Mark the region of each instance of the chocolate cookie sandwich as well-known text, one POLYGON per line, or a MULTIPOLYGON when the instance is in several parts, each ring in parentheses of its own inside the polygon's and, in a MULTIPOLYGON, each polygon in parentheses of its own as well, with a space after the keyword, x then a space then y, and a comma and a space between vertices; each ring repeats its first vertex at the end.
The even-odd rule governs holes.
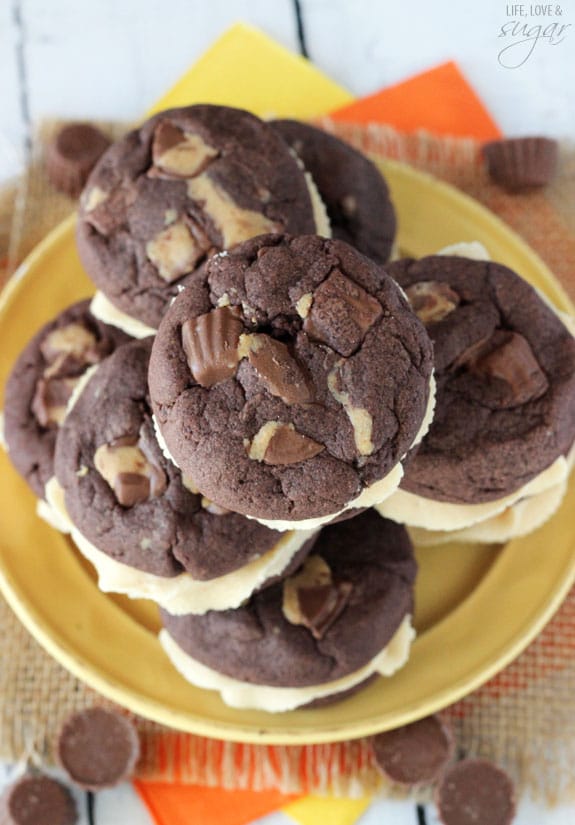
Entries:
POLYGON ((202 615, 174 617, 162 611, 164 627, 159 639, 175 667, 195 686, 218 691, 229 706, 279 712, 333 698, 341 698, 378 675, 390 676, 406 663, 414 633, 411 622, 416 565, 411 544, 404 527, 381 519, 371 510, 355 518, 323 529, 310 556, 294 575, 258 594, 239 609, 202 615))
POLYGON ((425 324, 434 343, 436 376, 438 384, 436 414, 429 432, 407 468, 399 491, 378 508, 382 514, 410 525, 431 530, 462 530, 498 516, 518 502, 539 496, 564 483, 568 470, 567 456, 575 440, 575 340, 559 316, 532 286, 502 264, 456 257, 432 256, 416 261, 407 259, 390 265, 389 270, 404 289, 415 310, 425 324))
POLYGON ((312 177, 326 208, 334 238, 345 241, 378 263, 386 263, 391 256, 397 225, 395 211, 391 202, 387 185, 378 168, 366 156, 335 136, 308 124, 292 120, 271 121, 272 126, 296 153, 312 177))
POLYGON ((202 272, 175 301, 163 320, 153 346, 149 378, 154 413, 168 450, 185 475, 190 475, 203 494, 220 505, 278 529, 317 527, 348 509, 371 506, 396 490, 402 475, 401 459, 427 429, 432 407, 432 353, 429 338, 394 281, 376 264, 343 242, 311 236, 296 237, 269 235, 256 238, 208 261, 202 272))
POLYGON ((131 342, 118 350, 98 368, 90 378, 65 421, 57 441, 55 463, 57 483, 48 487, 48 500, 62 518, 67 519, 70 532, 81 553, 97 568, 101 590, 125 593, 133 598, 151 598, 175 613, 225 609, 239 605, 255 590, 299 563, 311 547, 312 531, 282 534, 217 507, 197 493, 192 483, 164 456, 155 438, 146 380, 151 343, 149 339, 131 342))
POLYGON ((198 105, 161 112, 114 144, 101 159, 90 176, 82 197, 77 232, 79 253, 86 270, 108 301, 99 299, 95 307, 100 314, 112 303, 111 323, 121 323, 120 312, 140 321, 140 335, 156 329, 167 307, 203 261, 215 253, 261 233, 278 232, 329 234, 329 227, 323 206, 296 158, 272 127, 243 110, 211 105, 198 105))
POLYGON ((84 373, 130 339, 124 333, 95 319, 89 311, 89 301, 82 301, 66 309, 39 330, 21 353, 13 368, 6 385, 4 416, 4 436, 11 459, 15 467, 40 499, 44 498, 46 484, 54 474, 54 452, 57 433, 65 417, 69 399, 84 373))

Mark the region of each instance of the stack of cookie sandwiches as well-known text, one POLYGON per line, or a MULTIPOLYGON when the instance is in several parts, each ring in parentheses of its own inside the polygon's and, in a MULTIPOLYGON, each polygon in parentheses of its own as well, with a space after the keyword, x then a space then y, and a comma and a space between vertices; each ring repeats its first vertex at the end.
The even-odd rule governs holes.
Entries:
POLYGON ((247 112, 219 106, 199 105, 160 113, 108 149, 92 171, 81 198, 77 238, 82 261, 98 290, 92 300, 64 311, 37 334, 16 363, 6 392, 5 435, 12 460, 40 498, 39 513, 70 537, 96 570, 101 590, 155 600, 162 612, 161 644, 175 667, 192 684, 219 692, 229 706, 279 712, 341 699, 379 675, 389 677, 407 662, 412 641, 416 564, 407 524, 420 542, 456 535, 474 540, 513 517, 529 530, 560 500, 575 434, 575 343, 561 320, 527 284, 504 267, 456 254, 393 262, 396 221, 385 180, 371 162, 349 146, 311 126, 290 121, 263 122, 247 112))
POLYGON ((364 509, 398 488, 403 457, 428 427, 432 403, 430 343, 423 327, 380 264, 389 258, 395 233, 395 216, 384 179, 368 159, 321 131, 295 123, 267 124, 245 112, 212 105, 161 113, 109 149, 91 174, 81 199, 77 244, 85 267, 99 289, 92 301, 67 309, 36 334, 15 365, 6 391, 5 436, 11 458, 39 497, 39 513, 70 537, 96 570, 100 589, 155 600, 163 615, 162 644, 180 671, 193 683, 217 690, 231 705, 281 711, 346 695, 379 674, 390 675, 406 662, 414 633, 411 622, 416 565, 406 529, 364 509), (178 436, 178 396, 194 387, 197 410, 178 436), (377 264, 330 236, 354 240, 377 264), (330 157, 338 171, 337 186, 324 169, 330 157), (207 427, 201 453, 197 453, 197 428, 207 427), (320 529, 325 522, 353 515, 358 517, 320 529), (147 371, 159 395, 152 401, 147 371), (377 352, 394 365, 385 369, 377 352))

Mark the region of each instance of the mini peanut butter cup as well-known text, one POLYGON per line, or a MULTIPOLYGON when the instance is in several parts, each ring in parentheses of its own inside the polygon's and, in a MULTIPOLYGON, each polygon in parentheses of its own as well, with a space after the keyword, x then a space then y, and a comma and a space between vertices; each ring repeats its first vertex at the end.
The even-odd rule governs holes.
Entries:
POLYGON ((76 805, 68 789, 59 782, 47 776, 26 774, 7 788, 0 800, 0 822, 4 825, 75 825, 78 820, 76 805))
POLYGON ((371 741, 376 766, 387 778, 396 783, 410 786, 430 783, 436 781, 452 757, 454 749, 454 741, 451 729, 439 716, 435 715, 418 720, 414 723, 381 733, 373 737, 371 741))
POLYGON ((510 778, 504 771, 488 760, 480 759, 467 759, 453 765, 444 775, 436 790, 436 802, 440 821, 445 825, 478 825, 484 823, 491 825, 510 825, 515 816, 516 808, 514 788, 510 778))
POLYGON ((484 145, 483 152, 491 179, 509 192, 516 193, 531 189, 545 186, 549 183, 556 171, 558 155, 558 146, 556 141, 543 137, 524 137, 491 142, 484 145))
POLYGON ((140 749, 137 731, 129 720, 115 711, 99 707, 93 707, 70 716, 65 722, 60 732, 57 743, 57 751, 59 762, 68 775, 71 781, 83 789, 94 791, 115 786, 128 779, 132 774, 139 757, 140 749))
POLYGON ((87 123, 72 123, 63 127, 46 149, 46 157, 45 162, 47 175, 52 185, 59 191, 74 198, 79 196, 92 169, 110 144, 110 140, 97 128, 87 123))

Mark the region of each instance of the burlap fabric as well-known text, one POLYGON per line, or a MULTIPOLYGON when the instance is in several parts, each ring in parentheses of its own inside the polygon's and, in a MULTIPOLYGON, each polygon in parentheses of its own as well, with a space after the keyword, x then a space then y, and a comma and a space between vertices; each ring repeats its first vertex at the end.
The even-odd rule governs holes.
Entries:
MULTIPOLYGON (((575 588, 554 618, 521 657, 482 688, 444 711, 455 725, 460 752, 492 758, 505 765, 520 786, 549 801, 575 797, 575 588)), ((170 731, 143 719, 136 719, 143 741, 143 756, 138 769, 141 778, 257 789, 276 787, 286 792, 309 791, 360 796, 381 787, 366 741, 307 747, 273 747, 230 744, 170 731)), ((563 146, 559 176, 545 192, 511 197, 489 183, 481 163, 478 144, 471 140, 447 140, 425 135, 404 136, 381 126, 365 128, 336 125, 325 120, 323 124, 370 153, 402 160, 458 186, 497 213, 532 245, 575 298, 575 148, 563 146)), ((72 710, 105 701, 65 671, 39 647, 0 597, 0 759, 18 760, 34 753, 38 759, 51 761, 53 736, 63 718, 72 710)), ((45 179, 41 164, 42 140, 36 140, 28 172, 18 186, 4 191, 0 197, 0 259, 8 275, 33 246, 74 207, 70 200, 55 193, 45 179)), ((109 129, 115 135, 121 126, 109 129)))

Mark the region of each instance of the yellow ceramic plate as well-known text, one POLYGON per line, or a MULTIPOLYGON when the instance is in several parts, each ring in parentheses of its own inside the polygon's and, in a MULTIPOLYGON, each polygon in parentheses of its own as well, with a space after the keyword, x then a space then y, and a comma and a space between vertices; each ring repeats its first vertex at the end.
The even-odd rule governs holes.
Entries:
MULTIPOLYGON (((408 665, 391 679, 380 679, 355 697, 329 708, 274 715, 228 709, 215 693, 193 688, 172 668, 156 640, 157 612, 153 604, 104 595, 98 591, 90 568, 64 538, 36 518, 34 498, 0 451, 0 524, 0 586, 24 624, 55 658, 94 688, 132 710, 170 726, 218 738, 245 741, 287 743, 322 742, 356 737, 409 722, 457 700, 489 678, 522 650, 557 608, 575 576, 575 547, 570 515, 575 505, 573 484, 561 511, 547 525, 529 537, 509 543, 505 548, 449 545, 421 550, 416 602, 418 635, 408 665)), ((456 190, 397 163, 383 164, 398 212, 401 250, 416 257, 457 241, 481 240, 494 257, 516 269, 548 295, 560 309, 572 310, 566 295, 539 258, 496 217, 456 190)), ((1 388, 18 353, 35 330, 68 304, 90 294, 93 290, 77 259, 71 219, 59 227, 32 254, 4 294, 0 309, 0 384, 1 388)))

